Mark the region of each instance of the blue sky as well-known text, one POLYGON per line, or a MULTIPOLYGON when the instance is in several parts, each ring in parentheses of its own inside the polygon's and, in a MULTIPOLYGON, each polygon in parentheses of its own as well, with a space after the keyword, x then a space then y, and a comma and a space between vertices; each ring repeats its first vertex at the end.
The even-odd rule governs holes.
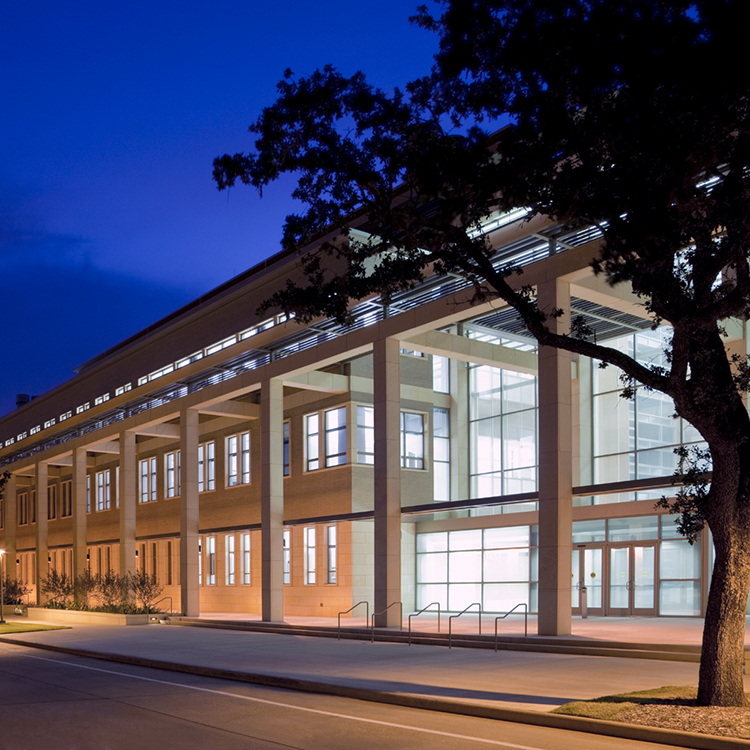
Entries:
POLYGON ((289 198, 290 182, 275 185, 260 199, 250 187, 219 193, 211 178, 213 157, 250 149, 253 141, 246 127, 275 96, 275 86, 287 67, 302 75, 331 62, 347 75, 362 68, 376 84, 388 89, 428 71, 437 42, 433 36, 407 23, 419 0, 284 2, 217 0, 210 2, 58 2, 29 0, 5 4, 0 14, 0 102, 0 268, 2 272, 3 366, 0 370, 0 415, 14 409, 16 392, 40 394, 73 376, 73 367, 278 250, 283 218, 295 208, 289 198))

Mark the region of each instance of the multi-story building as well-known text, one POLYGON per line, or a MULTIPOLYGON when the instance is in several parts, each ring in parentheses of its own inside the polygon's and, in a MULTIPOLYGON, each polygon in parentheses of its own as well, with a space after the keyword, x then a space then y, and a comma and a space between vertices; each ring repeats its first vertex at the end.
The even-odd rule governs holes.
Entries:
MULTIPOLYGON (((349 327, 324 319, 307 326, 281 315, 259 319, 256 307, 297 272, 297 257, 279 253, 83 365, 73 379, 0 419, 0 464, 11 473, 0 516, 9 574, 25 581, 39 598, 39 582, 52 569, 67 573, 142 570, 155 575, 186 614, 218 612, 259 613, 268 621, 296 615, 331 617, 365 599, 379 611, 398 600, 406 613, 436 602, 454 612, 479 602, 485 611, 502 612, 524 601, 539 615, 540 633, 565 633, 581 604, 581 585, 586 584, 588 613, 603 615, 700 615, 704 609, 711 552, 708 538, 692 546, 677 534, 673 518, 654 511, 654 501, 671 489, 676 446, 698 443, 701 436, 674 416, 669 398, 641 388, 632 401, 621 399, 617 370, 559 351, 536 347, 514 311, 497 302, 472 305, 469 284, 455 277, 433 277, 384 305, 378 298, 356 303, 349 327)), ((524 221, 524 211, 493 217, 484 228, 500 262, 512 260, 525 268, 517 283, 534 285, 543 306, 583 317, 600 341, 621 347, 645 362, 660 361, 663 331, 652 330, 644 308, 627 287, 609 287, 589 269, 600 242, 595 230, 567 234, 545 220, 524 221)), ((739 323, 725 338, 729 351, 747 352, 746 334, 739 323)), ((396 623, 396 607, 384 619, 396 623)))

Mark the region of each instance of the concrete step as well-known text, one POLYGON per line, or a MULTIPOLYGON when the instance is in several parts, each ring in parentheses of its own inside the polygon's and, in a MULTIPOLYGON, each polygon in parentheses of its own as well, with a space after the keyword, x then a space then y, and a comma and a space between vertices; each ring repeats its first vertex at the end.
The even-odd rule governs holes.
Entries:
MULTIPOLYGON (((449 638, 448 632, 434 633, 412 631, 411 643, 417 645, 434 645, 447 647, 468 648, 527 651, 550 653, 648 659, 687 662, 699 662, 701 646, 690 644, 663 644, 609 641, 594 641, 582 638, 537 636, 498 636, 497 645, 493 634, 477 634, 455 633, 449 638)), ((233 621, 183 617, 170 617, 170 624, 185 627, 198 627, 317 637, 338 638, 345 640, 371 640, 372 636, 370 629, 361 627, 342 627, 340 633, 337 627, 310 626, 252 621, 233 621)), ((375 628, 375 640, 380 642, 409 643, 409 633, 405 630, 375 628)))

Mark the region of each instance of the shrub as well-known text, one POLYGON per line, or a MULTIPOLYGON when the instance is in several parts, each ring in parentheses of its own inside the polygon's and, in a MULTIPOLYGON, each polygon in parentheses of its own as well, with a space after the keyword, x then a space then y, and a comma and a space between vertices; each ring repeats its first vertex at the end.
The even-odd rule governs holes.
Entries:
POLYGON ((121 576, 110 569, 98 578, 97 593, 101 601, 102 606, 99 608, 105 611, 116 612, 123 612, 132 606, 130 588, 128 576, 121 576))
POLYGON ((147 614, 151 612, 151 606, 163 591, 163 586, 159 584, 155 576, 148 574, 143 569, 129 575, 130 582, 130 586, 136 597, 141 603, 143 608, 147 614))
POLYGON ((3 584, 3 603, 9 605, 19 605, 23 603, 23 597, 30 593, 30 589, 18 579, 5 577, 3 584))
POLYGON ((54 569, 40 582, 41 593, 49 597, 49 599, 44 606, 50 608, 57 608, 64 609, 71 607, 74 588, 74 583, 70 576, 59 573, 54 569))
POLYGON ((74 579, 72 588, 73 598, 73 608, 79 610, 84 610, 89 609, 89 602, 91 594, 98 590, 99 584, 99 576, 93 575, 89 569, 86 569, 74 579))

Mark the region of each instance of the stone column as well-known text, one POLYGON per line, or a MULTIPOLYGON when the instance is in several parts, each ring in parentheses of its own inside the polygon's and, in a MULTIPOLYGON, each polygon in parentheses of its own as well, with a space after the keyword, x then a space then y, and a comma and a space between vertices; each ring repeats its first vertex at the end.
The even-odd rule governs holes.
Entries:
MULTIPOLYGON (((400 341, 393 339, 385 339, 374 342, 373 350, 374 460, 374 612, 382 612, 390 604, 401 600, 401 518, 400 417, 400 341)), ((399 608, 395 606, 375 620, 379 627, 394 627, 399 625, 399 608)))
POLYGON ((16 500, 17 494, 16 479, 16 475, 11 474, 4 488, 4 504, 5 508, 4 529, 5 571, 8 578, 16 578, 16 558, 17 552, 16 548, 17 516, 17 504, 16 500))
POLYGON ((136 434, 132 432, 121 432, 119 438, 119 464, 120 468, 119 477, 119 539, 120 575, 135 572, 136 526, 136 434))
POLYGON ((73 450, 72 465, 71 500, 72 504, 73 543, 73 573, 76 577, 87 569, 87 451, 84 447, 73 450))
POLYGON ((466 362, 450 359, 450 394, 451 398, 450 419, 450 456, 451 500, 464 500, 470 498, 470 475, 469 452, 466 448, 469 444, 470 436, 469 413, 469 370, 466 362))
POLYGON ((180 423, 180 554, 181 609, 185 616, 197 617, 200 613, 200 603, 198 546, 199 526, 198 457, 199 435, 199 412, 188 409, 181 412, 180 423))
MULTIPOLYGON (((572 425, 571 402, 571 359, 567 352, 548 347, 540 347, 538 357, 539 421, 539 572, 538 631, 540 635, 565 635, 571 633, 571 547, 572 525, 572 425)), ((540 284, 537 290, 539 307, 549 314, 554 309, 562 309, 565 313, 555 320, 549 320, 548 325, 558 333, 568 332, 570 323, 570 295, 569 284, 558 279, 540 284)))
POLYGON ((36 504, 36 592, 37 605, 41 605, 44 601, 41 592, 41 581, 48 575, 49 565, 48 560, 49 556, 48 543, 48 517, 47 512, 48 464, 39 461, 35 468, 36 504))
POLYGON ((283 384, 281 380, 264 380, 261 385, 261 529, 262 621, 283 622, 284 618, 283 560, 283 523, 284 511, 283 476, 283 384))

